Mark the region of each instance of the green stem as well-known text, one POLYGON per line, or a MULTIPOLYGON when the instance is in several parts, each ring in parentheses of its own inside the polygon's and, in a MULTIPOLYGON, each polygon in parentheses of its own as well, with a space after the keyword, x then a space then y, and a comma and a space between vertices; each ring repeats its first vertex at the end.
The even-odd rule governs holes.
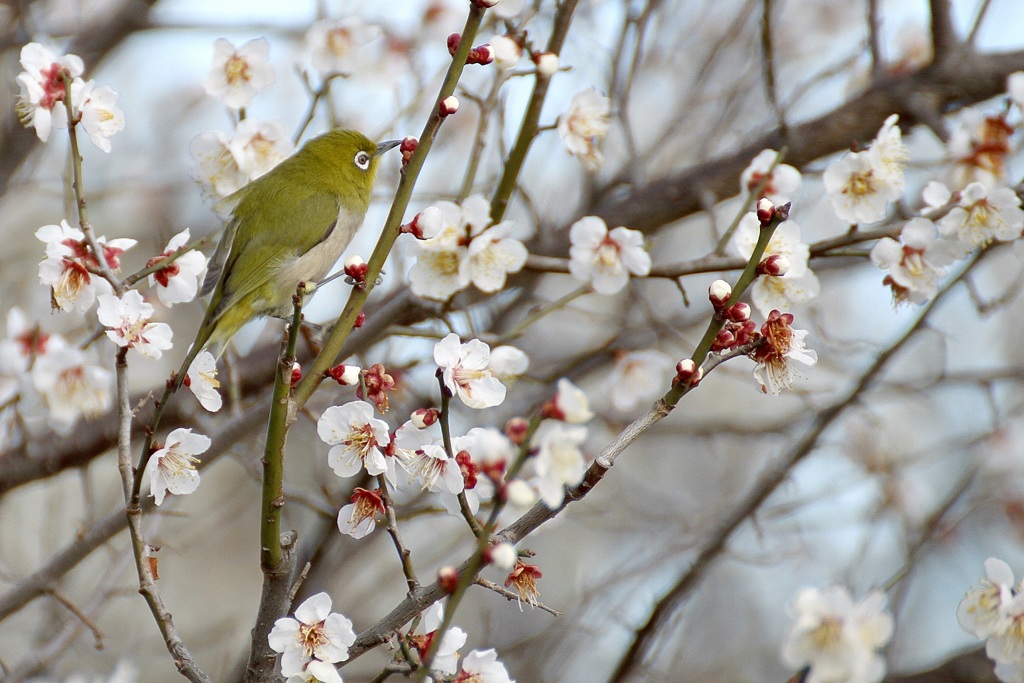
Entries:
MULTIPOLYGON (((451 459, 455 458, 452 445, 449 417, 450 413, 451 396, 444 383, 440 371, 437 376, 441 397, 439 413, 439 421, 442 434, 442 442, 447 456, 451 459)), ((464 490, 457 495, 462 514, 474 535, 478 537, 483 533, 483 529, 470 508, 464 490)))
MULTIPOLYGON (((417 672, 416 683, 422 683, 428 674, 430 667, 445 634, 452 624, 455 613, 463 597, 474 583, 477 575, 484 567, 484 557, 496 527, 498 518, 505 504, 503 499, 496 495, 489 518, 485 526, 478 535, 476 548, 473 555, 462 569, 455 589, 446 602, 444 616, 441 624, 438 628, 417 672)), ((531 438, 542 420, 538 412, 532 416, 530 423, 516 459, 507 470, 505 477, 506 481, 515 477, 529 457, 531 438)))
MULTIPOLYGON (((744 269, 733 288, 732 293, 724 307, 727 308, 737 303, 757 276, 757 268, 766 249, 776 229, 785 220, 777 212, 767 224, 761 226, 756 245, 744 269)), ((703 337, 691 357, 696 366, 700 367, 704 362, 718 333, 724 325, 725 320, 720 315, 715 315, 710 321, 703 337)), ((669 407, 674 407, 690 387, 674 384, 670 390, 662 399, 669 407)))
MULTIPOLYGON (((516 140, 505 164, 503 172, 491 201, 491 219, 493 223, 501 222, 530 147, 539 129, 539 120, 551 78, 537 73, 533 90, 516 140)), ((554 19, 553 30, 545 51, 560 55, 578 0, 566 0, 559 5, 554 19)))
POLYGON ((278 362, 278 373, 275 381, 263 461, 264 473, 262 486, 261 525, 261 565, 265 571, 273 569, 281 563, 283 556, 281 541, 281 519, 284 503, 283 483, 284 457, 287 432, 296 414, 291 397, 291 377, 295 361, 296 349, 302 317, 302 301, 305 291, 305 283, 300 283, 293 301, 293 314, 288 331, 286 346, 278 362))
POLYGON ((416 150, 405 168, 389 213, 376 246, 367 264, 366 286, 352 289, 347 303, 318 356, 311 365, 310 370, 296 387, 292 397, 297 409, 301 409, 322 380, 324 371, 333 365, 352 330, 357 316, 362 309, 380 274, 384 263, 400 233, 401 224, 415 185, 442 121, 439 112, 440 101, 453 94, 465 66, 465 62, 484 16, 484 9, 471 4, 459 46, 441 86, 432 112, 424 126, 416 150))
POLYGON ((63 77, 65 96, 63 101, 67 117, 72 168, 72 186, 75 196, 79 225, 87 241, 97 260, 100 272, 104 278, 109 281, 118 296, 122 296, 125 290, 107 262, 105 255, 97 240, 88 219, 87 202, 85 198, 81 156, 77 136, 77 115, 73 107, 71 91, 72 79, 66 72, 63 77))

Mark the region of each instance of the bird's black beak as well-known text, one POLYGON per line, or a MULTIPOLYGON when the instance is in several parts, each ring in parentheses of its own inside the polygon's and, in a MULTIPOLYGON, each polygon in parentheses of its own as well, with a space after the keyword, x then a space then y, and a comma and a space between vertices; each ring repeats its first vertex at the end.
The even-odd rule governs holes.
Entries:
POLYGON ((374 157, 379 156, 391 149, 401 144, 402 140, 389 140, 378 144, 375 151, 373 155, 374 157))

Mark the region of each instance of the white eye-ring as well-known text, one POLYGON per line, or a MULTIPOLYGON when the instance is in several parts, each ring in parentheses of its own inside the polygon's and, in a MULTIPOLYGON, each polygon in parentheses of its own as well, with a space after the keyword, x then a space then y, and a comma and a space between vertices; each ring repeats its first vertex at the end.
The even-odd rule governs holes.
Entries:
POLYGON ((364 151, 358 151, 354 158, 354 162, 357 167, 363 170, 368 169, 371 159, 370 155, 364 151))

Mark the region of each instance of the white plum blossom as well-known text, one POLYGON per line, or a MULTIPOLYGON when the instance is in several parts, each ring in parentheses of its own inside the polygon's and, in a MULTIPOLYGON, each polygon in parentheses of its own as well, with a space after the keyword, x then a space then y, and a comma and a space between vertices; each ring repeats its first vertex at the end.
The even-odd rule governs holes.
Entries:
POLYGON ((978 638, 988 638, 1007 630, 1012 623, 1005 608, 1014 598, 1014 574, 1008 564, 996 558, 988 558, 984 563, 986 578, 981 580, 980 585, 973 586, 964 596, 957 608, 957 618, 960 625, 964 630, 978 638))
POLYGON ((890 272, 882 282, 892 288, 894 303, 907 302, 922 303, 935 295, 942 278, 946 273, 946 266, 954 261, 953 245, 948 241, 938 239, 934 223, 926 218, 915 218, 908 222, 901 231, 900 242, 887 237, 880 239, 871 252, 871 260, 879 267, 890 272))
POLYGON ((162 504, 166 494, 185 495, 194 492, 200 484, 200 476, 194 465, 199 462, 194 456, 205 452, 211 445, 210 438, 200 434, 194 434, 190 428, 178 428, 169 433, 163 446, 152 454, 146 466, 146 473, 150 482, 150 491, 155 500, 156 505, 162 504))
POLYGON ((1021 200, 1012 189, 1005 187, 989 188, 981 182, 972 182, 961 191, 958 204, 951 209, 948 214, 939 220, 939 229, 943 236, 960 243, 959 255, 965 255, 975 248, 986 246, 993 241, 1010 241, 1019 238, 1024 228, 1024 210, 1020 209, 1021 200))
POLYGON ((586 470, 585 460, 579 446, 587 439, 587 428, 580 426, 570 426, 556 420, 545 420, 538 428, 534 435, 531 443, 538 449, 533 465, 538 476, 535 482, 542 502, 552 510, 562 505, 565 485, 573 486, 581 482, 586 470))
POLYGON ((489 13, 501 19, 510 19, 521 13, 525 6, 525 0, 501 0, 500 2, 492 3, 489 13))
POLYGON ((338 511, 337 524, 340 532, 356 539, 362 538, 374 531, 376 524, 376 515, 385 515, 385 507, 379 491, 365 489, 356 487, 351 498, 351 503, 344 506, 338 511))
POLYGON ((765 183, 765 179, 779 154, 773 149, 766 149, 757 155, 743 172, 740 179, 740 193, 745 194, 751 192, 764 181, 765 185, 757 198, 768 198, 775 206, 780 206, 790 201, 801 185, 802 177, 800 171, 790 165, 782 163, 775 166, 765 183))
POLYGON ((72 54, 60 55, 38 43, 32 42, 22 47, 20 54, 20 62, 25 71, 16 76, 20 91, 16 106, 17 114, 23 125, 32 127, 41 141, 46 142, 53 128, 63 128, 67 126, 67 114, 64 100, 66 92, 63 76, 72 78, 72 102, 75 103, 75 91, 82 87, 80 76, 84 70, 84 64, 80 57, 72 54))
POLYGON ((270 45, 265 38, 253 39, 238 48, 224 38, 218 38, 214 44, 214 57, 211 69, 203 84, 207 93, 222 100, 229 108, 240 109, 248 106, 257 92, 273 84, 275 80, 275 71, 268 61, 270 45))
MULTIPOLYGON (((525 264, 528 256, 528 250, 521 241, 508 236, 515 228, 515 223, 508 221, 504 221, 485 230, 470 241, 466 254, 460 265, 460 270, 466 270, 469 281, 479 290, 486 293, 498 292, 504 288, 506 282, 507 274, 519 272, 525 264)), ((465 275, 460 279, 468 279, 465 275)))
POLYGON ((462 671, 465 678, 457 678, 462 683, 516 683, 510 677, 504 665, 498 660, 496 651, 492 648, 485 650, 472 650, 464 658, 462 662, 462 671))
POLYGON ((442 371, 443 380, 446 387, 453 395, 458 395, 464 404, 471 408, 481 409, 498 405, 504 401, 506 389, 499 379, 495 377, 488 367, 490 363, 490 350, 487 344, 476 339, 461 344, 458 335, 451 333, 435 345, 433 354, 435 362, 442 371))
MULTIPOLYGON (((205 256, 197 250, 191 250, 177 257, 172 263, 149 275, 148 280, 150 286, 156 289, 157 296, 164 305, 168 307, 193 300, 197 295, 200 283, 204 280, 207 268, 207 262, 205 256)), ((190 238, 190 232, 187 228, 171 238, 162 254, 151 259, 146 265, 150 266, 171 255, 187 244, 190 238)))
POLYGON ((607 132, 610 114, 610 100, 592 87, 575 94, 567 111, 558 117, 557 128, 567 151, 580 160, 586 170, 592 172, 598 170, 605 160, 598 146, 607 132))
POLYGON ((593 416, 588 397, 585 392, 566 378, 560 378, 557 383, 556 395, 553 401, 554 414, 550 416, 572 424, 581 424, 590 420, 593 416))
POLYGON ((1000 680, 1010 682, 1020 681, 1024 671, 1024 586, 1014 583, 1014 573, 1004 561, 990 557, 985 563, 986 578, 968 591, 958 606, 957 617, 962 628, 976 637, 986 639, 986 654, 996 662, 995 673, 1000 680))
POLYGON ((957 118, 959 125, 952 133, 946 145, 949 155, 956 160, 951 179, 953 189, 961 189, 973 182, 979 182, 990 188, 1006 185, 1007 159, 1012 149, 1011 138, 1015 131, 1003 114, 990 115, 977 109, 963 108, 957 118))
MULTIPOLYGON (((772 309, 788 309, 793 305, 803 303, 817 296, 820 290, 818 278, 808 266, 809 246, 800 240, 800 227, 795 221, 787 220, 776 228, 762 256, 762 261, 773 255, 786 257, 788 268, 784 275, 779 276, 764 274, 758 276, 751 289, 751 299, 762 315, 767 315, 772 309)), ((733 250, 742 258, 749 259, 755 248, 760 230, 760 223, 755 212, 749 212, 743 216, 738 225, 732 243, 733 250)))
POLYGON ((823 184, 835 211, 840 218, 851 223, 872 223, 880 220, 884 217, 890 203, 902 197, 905 183, 904 168, 908 154, 897 124, 898 116, 892 115, 886 120, 868 150, 848 153, 828 166, 823 175, 823 184))
MULTIPOLYGON (((95 273, 99 268, 99 261, 90 248, 83 232, 70 226, 65 219, 60 224, 43 226, 35 232, 36 238, 45 243, 46 258, 39 263, 39 282, 51 288, 52 301, 55 307, 63 311, 75 310, 83 313, 90 308, 98 295, 112 293, 112 287, 106 279, 95 273)), ((108 266, 115 271, 119 268, 119 258, 122 253, 136 244, 136 240, 125 238, 114 239, 109 242, 101 235, 96 240, 103 253, 108 266)))
POLYGON ((824 590, 805 588, 798 592, 791 604, 794 620, 782 650, 783 662, 794 668, 811 667, 805 680, 809 683, 875 683, 885 676, 885 663, 877 651, 889 642, 894 629, 893 618, 886 610, 884 593, 872 591, 856 604, 847 590, 839 585, 824 590))
POLYGON ((185 384, 195 396, 205 410, 216 413, 222 406, 223 400, 219 391, 220 383, 217 377, 216 358, 208 351, 202 351, 195 358, 187 371, 185 384))
POLYGON ((459 651, 465 644, 468 639, 468 633, 456 626, 452 626, 444 633, 441 643, 436 652, 431 665, 432 671, 450 676, 458 670, 459 651))
POLYGON ((416 261, 409 273, 410 284, 414 295, 443 301, 470 284, 487 293, 499 291, 504 287, 507 274, 520 271, 525 263, 528 253, 522 242, 509 236, 515 224, 507 220, 490 227, 490 203, 480 195, 472 195, 460 205, 442 200, 417 215, 416 223, 424 238, 416 242, 416 261))
POLYGON ((286 683, 343 683, 343 680, 334 665, 329 663, 314 659, 307 663, 303 670, 286 678, 286 683))
POLYGON ((664 353, 654 349, 617 353, 615 359, 615 364, 604 383, 613 407, 619 412, 631 412, 639 405, 653 400, 666 392, 674 372, 675 361, 664 353))
POLYGON ((644 246, 643 233, 623 227, 618 227, 609 231, 603 219, 595 216, 587 216, 574 223, 570 229, 569 271, 577 279, 591 284, 596 293, 608 295, 617 293, 625 287, 631 274, 643 277, 650 273, 651 259, 644 246))
POLYGON ((58 338, 52 338, 46 356, 38 356, 31 369, 32 386, 45 402, 47 410, 47 422, 54 431, 60 434, 67 434, 80 418, 91 419, 104 414, 110 410, 113 400, 113 373, 108 369, 90 362, 86 353, 58 338))
POLYGON ((757 363, 753 372, 764 393, 779 394, 784 388, 790 388, 797 374, 792 365, 792 360, 810 367, 816 364, 817 360, 816 352, 806 348, 804 340, 808 332, 790 327, 793 321, 793 315, 773 310, 760 330, 764 340, 749 356, 757 363))
POLYGON ((850 223, 875 223, 883 218, 890 203, 902 196, 902 191, 882 178, 877 159, 867 151, 849 153, 827 167, 823 176, 824 185, 838 217, 850 223))
POLYGON ((253 180, 262 176, 294 152, 295 148, 288 132, 283 123, 275 119, 263 121, 252 119, 245 119, 239 123, 227 143, 227 147, 236 161, 240 170, 245 174, 248 180, 253 180))
POLYGON ((935 180, 930 180, 925 186, 922 191, 922 200, 926 208, 922 211, 926 216, 930 216, 947 205, 951 200, 952 194, 949 188, 943 183, 935 180))
POLYGON ((317 423, 318 436, 325 442, 333 446, 328 453, 328 464, 338 477, 352 477, 364 468, 369 475, 374 476, 385 473, 388 469, 383 452, 391 440, 387 423, 374 417, 372 404, 362 401, 353 401, 340 406, 331 406, 324 411, 317 423))
POLYGON ((500 381, 507 381, 523 375, 529 367, 529 357, 526 353, 514 346, 508 345, 502 345, 491 350, 488 368, 500 381))
POLYGON ((206 194, 216 198, 227 197, 251 181, 266 173, 291 154, 295 150, 289 134, 282 123, 276 120, 260 121, 248 118, 239 123, 231 135, 218 131, 207 131, 196 136, 190 144, 190 152, 197 162, 196 179, 206 194))
POLYGON ((356 635, 349 619, 340 614, 331 612, 332 602, 328 593, 320 592, 306 599, 295 611, 295 618, 287 617, 278 619, 268 638, 270 648, 281 654, 281 674, 287 677, 300 674, 309 662, 316 660, 331 664, 347 660, 349 656, 349 649, 355 641, 356 635))
POLYGON ((372 58, 366 47, 384 34, 379 26, 365 23, 358 15, 352 15, 334 21, 322 20, 315 22, 306 33, 306 43, 311 52, 313 65, 322 74, 354 72, 372 58))
POLYGON ((148 322, 155 310, 152 305, 144 301, 140 293, 135 290, 129 290, 120 298, 110 294, 103 294, 98 297, 99 305, 97 311, 99 322, 107 328, 106 336, 118 346, 132 348, 142 356, 153 359, 159 359, 163 351, 172 348, 172 329, 165 323, 148 322))
MULTIPOLYGON (((431 669, 436 672, 447 675, 451 675, 455 673, 458 667, 458 651, 468 639, 468 635, 460 627, 452 626, 445 633, 431 664, 431 669)), ((423 636, 435 633, 442 623, 444 618, 444 606, 437 601, 423 611, 420 624, 415 631, 423 636)), ((429 639, 422 642, 429 644, 429 639)))
POLYGON ((55 350, 63 351, 68 346, 59 335, 53 335, 43 332, 39 325, 30 323, 23 310, 16 306, 8 310, 6 321, 6 336, 0 340, 0 373, 13 376, 23 373, 33 367, 36 360, 49 354, 55 350))
POLYGON ((194 177, 204 193, 210 197, 221 198, 229 196, 245 185, 249 180, 248 175, 240 168, 239 163, 229 147, 230 136, 220 131, 208 131, 199 134, 192 139, 189 149, 196 162, 194 177))
POLYGON ((453 494, 461 493, 464 489, 464 479, 459 466, 455 459, 448 456, 443 446, 435 443, 424 444, 416 451, 413 459, 407 463, 406 467, 413 476, 420 480, 423 489, 433 492, 445 492, 453 494))
POLYGON ((111 150, 111 137, 125 128, 125 121, 124 112, 116 106, 118 95, 110 86, 104 85, 95 87, 92 81, 88 81, 83 86, 80 94, 76 96, 79 106, 82 127, 96 147, 108 154, 111 150))
POLYGON ((894 114, 887 117, 870 146, 870 150, 876 157, 881 168, 881 175, 900 188, 902 193, 904 169, 910 153, 902 139, 901 131, 898 125, 898 115, 894 114))

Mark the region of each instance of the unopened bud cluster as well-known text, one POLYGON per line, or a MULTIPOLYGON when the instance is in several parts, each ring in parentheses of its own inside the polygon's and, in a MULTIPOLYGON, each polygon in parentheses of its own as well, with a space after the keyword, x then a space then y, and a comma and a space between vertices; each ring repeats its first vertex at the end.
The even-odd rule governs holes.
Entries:
MULTIPOLYGON (((494 62, 494 51, 488 43, 471 49, 467 56, 466 64, 480 64, 485 65, 494 62)), ((457 33, 451 33, 447 39, 447 47, 450 54, 454 56, 458 48, 461 41, 461 35, 457 33)))
POLYGON ((673 380, 673 385, 694 387, 699 384, 703 376, 703 371, 691 358, 685 358, 678 362, 676 368, 676 375, 673 380))

